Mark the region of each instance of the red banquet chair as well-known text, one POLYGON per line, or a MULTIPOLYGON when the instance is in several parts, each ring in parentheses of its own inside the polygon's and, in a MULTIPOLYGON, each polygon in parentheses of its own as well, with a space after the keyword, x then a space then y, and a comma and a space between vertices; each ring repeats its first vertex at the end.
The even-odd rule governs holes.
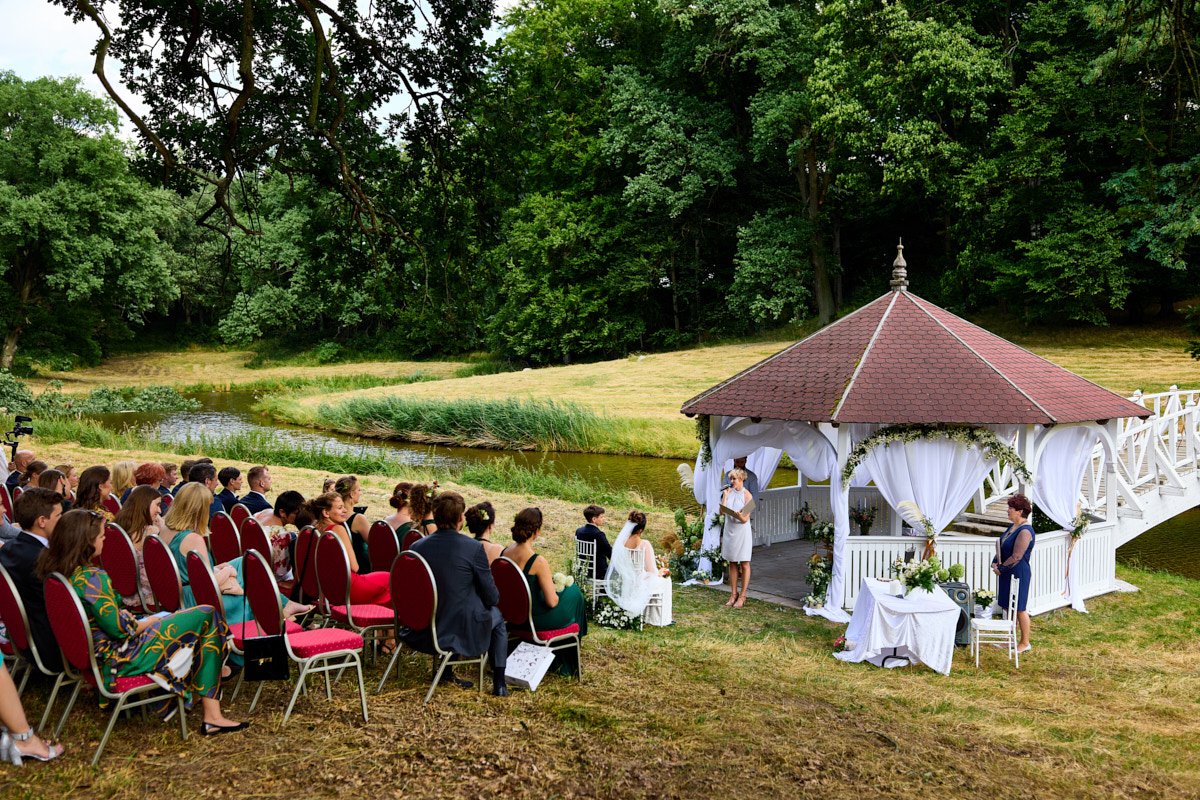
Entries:
POLYGON ((346 626, 363 637, 374 646, 387 636, 394 623, 394 615, 392 609, 382 605, 361 603, 353 606, 350 599, 350 567, 348 557, 339 539, 332 533, 321 534, 317 544, 316 565, 322 600, 326 606, 328 617, 333 623, 346 626))
POLYGON ((553 651, 575 648, 579 680, 582 674, 579 624, 575 623, 561 629, 539 631, 532 620, 532 598, 528 583, 520 568, 509 557, 501 556, 492 563, 491 569, 500 597, 498 605, 505 619, 509 640, 518 639, 540 646, 548 647, 553 651))
POLYGON ((400 551, 400 543, 394 530, 385 520, 379 520, 372 524, 368 534, 368 553, 374 569, 382 571, 390 571, 391 565, 400 551))
POLYGON ((116 701, 107 727, 92 762, 93 767, 97 764, 122 710, 140 707, 166 700, 176 701, 182 737, 186 742, 187 734, 186 710, 183 698, 163 689, 146 675, 116 677, 114 690, 108 690, 95 657, 92 632, 85 610, 68 580, 59 573, 54 573, 47 578, 45 585, 46 606, 52 629, 68 664, 77 671, 80 678, 95 688, 102 697, 116 701))
POLYGON ((159 610, 174 613, 180 609, 183 600, 182 581, 177 563, 167 547, 156 534, 148 534, 143 542, 143 558, 149 582, 159 610))
POLYGON ((12 490, 12 500, 15 502, 20 496, 24 492, 24 487, 18 486, 14 486, 12 490))
POLYGON ((14 499, 10 493, 7 485, 0 483, 0 503, 2 503, 4 513, 10 523, 14 520, 13 505, 14 499))
POLYGON ((120 511, 122 504, 120 500, 116 495, 110 494, 108 497, 102 500, 103 507, 112 514, 115 515, 120 511))
POLYGON ((327 612, 320 600, 320 588, 316 566, 316 552, 319 535, 312 526, 305 526, 299 533, 295 542, 293 559, 294 563, 293 575, 295 583, 301 586, 301 602, 312 602, 317 604, 317 610, 321 616, 328 617, 327 612))
POLYGON ((110 522, 105 524, 105 542, 100 558, 102 567, 109 576, 115 590, 121 597, 138 597, 143 614, 155 610, 153 599, 144 596, 140 582, 136 550, 130 538, 123 528, 115 523, 110 522))
POLYGON ((410 550, 414 543, 422 538, 420 531, 413 527, 404 537, 401 550, 405 551, 410 550))
MULTIPOLYGON (((12 649, 12 655, 20 657, 19 665, 23 666, 21 679, 17 689, 18 697, 22 694, 30 676, 35 669, 45 675, 56 679, 39 725, 39 730, 45 727, 60 690, 74 684, 76 695, 79 690, 78 678, 64 670, 57 672, 47 667, 31 635, 28 618, 21 598, 11 577, 4 567, 0 565, 0 619, 5 625, 12 649)), ((55 737, 61 732, 74 700, 73 694, 56 728, 55 737)), ((16 679, 15 671, 12 676, 16 679)))
MULTIPOLYGON (((239 527, 239 533, 243 555, 251 549, 257 550, 261 554, 272 556, 272 546, 270 540, 260 522, 255 517, 251 516, 243 520, 239 527)), ((294 581, 281 581, 277 578, 281 590, 285 595, 289 595, 294 585, 294 581)))
MULTIPOLYGON (((436 621, 438 594, 435 579, 425 559, 417 553, 405 550, 394 560, 390 573, 390 585, 396 628, 406 627, 415 631, 429 629, 437 663, 432 683, 423 702, 428 703, 447 666, 479 663, 478 687, 482 694, 484 663, 488 652, 472 657, 465 657, 443 649, 438 641, 436 621)), ((381 692, 392 669, 395 665, 402 650, 398 645, 382 677, 377 693, 381 692)))
POLYGON ((240 531, 243 522, 253 515, 245 505, 238 503, 230 510, 229 515, 235 527, 240 531))
POLYGON ((160 506, 161 512, 165 515, 166 511, 168 511, 173 501, 173 496, 169 494, 161 495, 160 502, 160 506))
MULTIPOLYGON (((364 722, 368 721, 368 715, 361 660, 359 654, 364 645, 363 638, 354 632, 336 628, 325 628, 294 633, 287 632, 279 602, 279 596, 270 561, 252 549, 245 557, 243 568, 247 598, 259 632, 265 636, 284 636, 285 645, 290 659, 301 667, 283 721, 285 725, 308 674, 324 673, 327 699, 333 699, 329 673, 353 665, 357 673, 362 711, 364 722)), ((260 684, 249 710, 254 710, 266 681, 260 684)))
POLYGON ((213 563, 226 563, 240 557, 243 553, 237 528, 230 517, 223 512, 216 512, 210 520, 209 546, 213 563))

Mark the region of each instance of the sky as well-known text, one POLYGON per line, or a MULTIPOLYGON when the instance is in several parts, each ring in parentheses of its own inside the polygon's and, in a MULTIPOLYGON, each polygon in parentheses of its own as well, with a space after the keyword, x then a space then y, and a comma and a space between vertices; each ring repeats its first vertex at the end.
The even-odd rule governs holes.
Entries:
MULTIPOLYGON (((98 38, 98 29, 89 21, 74 24, 63 8, 42 0, 0 0, 0 18, 5 22, 0 28, 0 71, 10 71, 26 81, 45 76, 65 77, 70 76, 80 77, 85 87, 96 94, 106 96, 104 89, 92 72, 95 60, 91 52, 98 38)), ((144 111, 144 104, 124 90, 119 81, 120 63, 110 57, 106 61, 105 73, 119 87, 118 91, 139 115, 144 111)), ((515 5, 518 0, 497 0, 498 14, 515 5)), ((405 103, 397 99, 387 106, 387 110, 401 111, 405 103)), ((123 118, 122 135, 132 136, 132 124, 123 118)), ((489 37, 496 35, 494 28, 489 37)))

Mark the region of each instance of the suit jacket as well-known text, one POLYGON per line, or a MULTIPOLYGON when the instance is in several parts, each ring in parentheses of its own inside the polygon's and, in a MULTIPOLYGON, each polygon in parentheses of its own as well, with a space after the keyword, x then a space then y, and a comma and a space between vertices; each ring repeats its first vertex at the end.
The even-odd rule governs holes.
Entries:
POLYGON ((245 506, 250 511, 252 515, 262 511, 274 508, 264 496, 257 492, 251 491, 237 501, 245 506))
MULTIPOLYGON (((499 592, 494 582, 485 551, 481 543, 453 529, 441 529, 419 540, 410 548, 426 559, 434 576, 438 597, 436 620, 438 639, 441 648, 466 656, 476 656, 488 651, 493 623, 490 609, 499 602, 499 592)), ((430 630, 401 632, 401 638, 419 652, 434 653, 430 630)))
POLYGON ((607 574, 608 561, 611 556, 612 549, 605 533, 595 525, 589 523, 575 530, 575 539, 586 542, 590 541, 595 542, 595 573, 592 577, 603 580, 607 574))
POLYGON ((226 488, 215 495, 215 498, 221 502, 223 509, 226 513, 231 513, 232 509, 239 501, 235 494, 230 490, 226 488))
POLYGON ((31 630, 32 641, 38 650, 44 665, 50 670, 62 671, 61 651, 55 639, 49 622, 45 604, 43 581, 36 576, 37 559, 44 549, 40 541, 23 531, 0 547, 0 564, 5 568, 12 579, 23 602, 31 630))
POLYGON ((215 513, 220 512, 227 512, 220 498, 215 495, 211 505, 210 503, 209 516, 210 520, 215 513))

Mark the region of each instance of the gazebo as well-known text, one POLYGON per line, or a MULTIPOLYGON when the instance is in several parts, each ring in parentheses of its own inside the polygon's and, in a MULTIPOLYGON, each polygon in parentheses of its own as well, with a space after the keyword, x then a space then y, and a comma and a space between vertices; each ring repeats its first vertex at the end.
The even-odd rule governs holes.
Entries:
MULTIPOLYGON (((900 537, 903 527, 897 504, 914 501, 925 517, 926 534, 939 534, 974 501, 976 514, 1013 493, 1023 491, 1066 531, 1078 526, 1080 488, 1098 442, 1104 452, 1115 453, 1116 422, 1123 418, 1149 416, 1149 410, 968 322, 909 292, 902 244, 894 264, 890 293, 685 402, 681 412, 707 419, 708 441, 697 460, 694 483, 696 500, 706 509, 705 548, 717 546, 720 530, 712 522, 719 504, 721 483, 734 458, 746 456, 762 487, 767 486, 785 451, 801 473, 799 486, 762 492, 756 516, 755 544, 799 537, 793 515, 804 503, 832 518, 835 530, 831 584, 823 607, 812 611, 845 622, 862 576, 886 576, 888 566, 913 543, 900 537), (850 538, 849 511, 852 502, 874 505, 882 514, 876 526, 883 535, 850 538), (828 490, 808 483, 829 480, 828 490)), ((1084 590, 1064 582, 1077 557, 1073 541, 1064 540, 1057 580, 1053 578, 1055 557, 1044 558, 1046 574, 1035 589, 1035 613, 1069 603, 1082 609, 1082 598, 1113 589, 1113 548, 1098 542, 1086 556, 1100 571, 1084 590)), ((939 556, 966 564, 968 581, 978 588, 992 584, 989 565, 996 540, 977 536, 938 537, 939 556)), ((1108 492, 1110 509, 1090 509, 1115 516, 1116 492, 1108 492)), ((1110 485, 1115 478, 1110 454, 1107 472, 1110 485)))

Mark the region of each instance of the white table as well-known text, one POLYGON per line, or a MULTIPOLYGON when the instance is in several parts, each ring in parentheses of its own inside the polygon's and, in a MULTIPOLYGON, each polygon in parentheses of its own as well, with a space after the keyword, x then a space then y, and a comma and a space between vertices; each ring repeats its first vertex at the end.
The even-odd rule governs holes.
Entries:
POLYGON ((960 610, 939 586, 929 593, 915 589, 906 597, 888 594, 889 583, 872 578, 863 578, 853 614, 845 635, 847 643, 853 645, 853 649, 834 653, 838 659, 850 662, 869 661, 882 667, 884 659, 894 655, 923 663, 941 674, 949 674, 955 643, 955 636, 960 610))

